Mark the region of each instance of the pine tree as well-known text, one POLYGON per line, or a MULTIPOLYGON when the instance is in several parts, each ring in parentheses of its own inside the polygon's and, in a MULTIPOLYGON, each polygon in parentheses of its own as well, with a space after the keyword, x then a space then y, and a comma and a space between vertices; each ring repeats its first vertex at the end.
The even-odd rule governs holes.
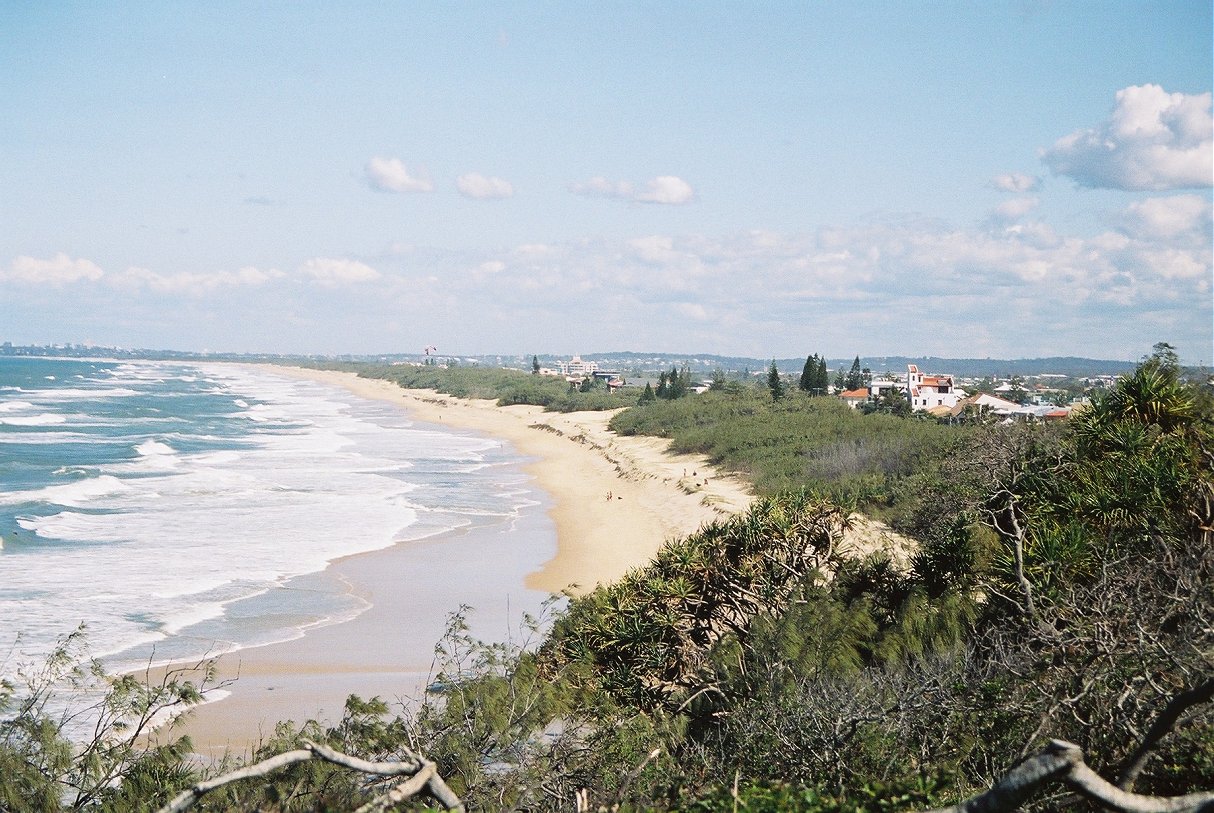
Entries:
POLYGON ((674 399, 680 398, 687 394, 690 382, 690 374, 688 366, 684 366, 681 371, 673 367, 668 378, 669 383, 667 397, 674 399))
POLYGON ((830 386, 829 373, 824 355, 819 358, 816 374, 816 378, 815 389, 822 395, 827 395, 829 391, 830 386))
POLYGON ((781 376, 773 358, 768 374, 768 386, 774 402, 780 400, 784 395, 784 385, 781 376))
POLYGON ((538 360, 538 356, 533 355, 532 366, 532 374, 539 374, 541 368, 538 360))
POLYGON ((818 357, 816 353, 807 357, 798 386, 802 390, 814 394, 815 386, 818 364, 818 357))
POLYGON ((845 379, 844 384, 846 390, 856 390, 864 387, 864 380, 858 355, 856 356, 850 370, 845 379))

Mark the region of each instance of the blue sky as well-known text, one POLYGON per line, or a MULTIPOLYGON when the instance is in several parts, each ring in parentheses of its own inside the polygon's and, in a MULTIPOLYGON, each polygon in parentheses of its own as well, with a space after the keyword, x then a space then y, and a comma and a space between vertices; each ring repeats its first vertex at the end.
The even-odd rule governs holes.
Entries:
POLYGON ((1065 355, 1136 359, 1167 340, 1191 363, 1214 363, 1211 250, 1211 3, 1031 2, 894 2, 760 3, 0 3, 0 340, 224 351, 325 352, 563 353, 634 350, 773 356, 916 354, 1009 357, 1065 355))

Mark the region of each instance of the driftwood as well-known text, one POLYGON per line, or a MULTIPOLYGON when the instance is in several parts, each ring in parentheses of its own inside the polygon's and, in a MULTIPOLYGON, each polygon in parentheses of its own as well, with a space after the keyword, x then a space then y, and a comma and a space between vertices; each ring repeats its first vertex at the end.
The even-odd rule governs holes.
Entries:
POLYGON ((1015 767, 991 789, 950 807, 938 809, 927 813, 1001 813, 1014 810, 1053 783, 1058 782, 1107 809, 1124 813, 1214 813, 1214 791, 1197 792, 1177 797, 1155 797, 1129 793, 1103 779, 1085 763, 1081 748, 1075 744, 1053 739, 1047 746, 1015 767))
POLYGON ((403 761, 371 762, 354 757, 317 743, 305 741, 304 748, 283 753, 254 764, 197 783, 177 796, 157 813, 180 813, 187 810, 206 794, 230 783, 246 779, 263 777, 290 765, 316 759, 374 776, 408 776, 406 780, 359 808, 359 813, 382 811, 424 790, 448 810, 464 811, 464 805, 438 774, 434 763, 409 753, 403 761))

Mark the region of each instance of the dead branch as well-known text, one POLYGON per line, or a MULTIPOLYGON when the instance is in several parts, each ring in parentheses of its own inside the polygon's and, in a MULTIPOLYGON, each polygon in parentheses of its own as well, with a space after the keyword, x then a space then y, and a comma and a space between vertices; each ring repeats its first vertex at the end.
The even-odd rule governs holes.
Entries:
POLYGON ((1136 779, 1143 769, 1155 747, 1173 728, 1183 713, 1190 707, 1211 701, 1214 697, 1214 678, 1204 681, 1193 688, 1172 698, 1157 718, 1136 750, 1127 760, 1118 778, 1117 785, 1120 789, 1127 791, 1131 790, 1136 779))
POLYGON ((339 752, 321 744, 305 741, 304 748, 282 753, 262 761, 198 783, 178 795, 157 813, 180 813, 190 808, 205 794, 236 781, 267 776, 290 765, 316 759, 363 773, 378 776, 410 776, 407 780, 371 802, 359 810, 386 810, 389 806, 425 790, 448 810, 464 811, 463 803, 450 789, 438 774, 434 763, 410 753, 404 761, 371 762, 339 752))
POLYGON ((1081 748, 1075 744, 1053 739, 1046 747, 1014 768, 989 790, 947 808, 941 808, 927 813, 1003 813, 1014 810, 1053 782, 1059 782, 1105 808, 1122 813, 1209 813, 1214 810, 1214 792, 1198 792, 1176 797, 1156 797, 1133 794, 1120 789, 1102 778, 1085 763, 1081 748))

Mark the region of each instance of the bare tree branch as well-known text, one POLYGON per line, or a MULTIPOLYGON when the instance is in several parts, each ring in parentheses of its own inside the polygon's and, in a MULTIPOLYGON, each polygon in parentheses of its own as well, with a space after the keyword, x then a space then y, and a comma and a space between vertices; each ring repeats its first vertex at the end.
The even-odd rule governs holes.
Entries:
POLYGON ((407 775, 411 778, 363 808, 369 810, 385 810, 389 806, 412 796, 424 789, 447 809, 463 811, 464 805, 439 776, 433 763, 411 754, 403 761, 371 762, 339 752, 321 744, 305 741, 304 748, 280 754, 262 761, 198 783, 177 796, 157 813, 181 813, 191 807, 207 793, 239 780, 264 777, 290 765, 316 759, 363 773, 379 776, 398 776, 407 775))
POLYGON ((1118 778, 1117 785, 1120 789, 1129 791, 1158 743, 1171 731, 1183 713, 1193 706, 1208 702, 1214 699, 1214 678, 1208 678, 1191 689, 1177 695, 1170 700, 1150 728, 1137 749, 1127 760, 1118 778))
POLYGON ((931 811, 927 813, 1009 813, 1054 781, 1058 781, 1100 805, 1120 813, 1209 813, 1214 810, 1214 792, 1195 792, 1184 796, 1164 798, 1138 795, 1123 791, 1102 778, 1084 762, 1082 749, 1075 744, 1053 739, 1046 747, 1014 768, 989 790, 950 807, 931 811))

